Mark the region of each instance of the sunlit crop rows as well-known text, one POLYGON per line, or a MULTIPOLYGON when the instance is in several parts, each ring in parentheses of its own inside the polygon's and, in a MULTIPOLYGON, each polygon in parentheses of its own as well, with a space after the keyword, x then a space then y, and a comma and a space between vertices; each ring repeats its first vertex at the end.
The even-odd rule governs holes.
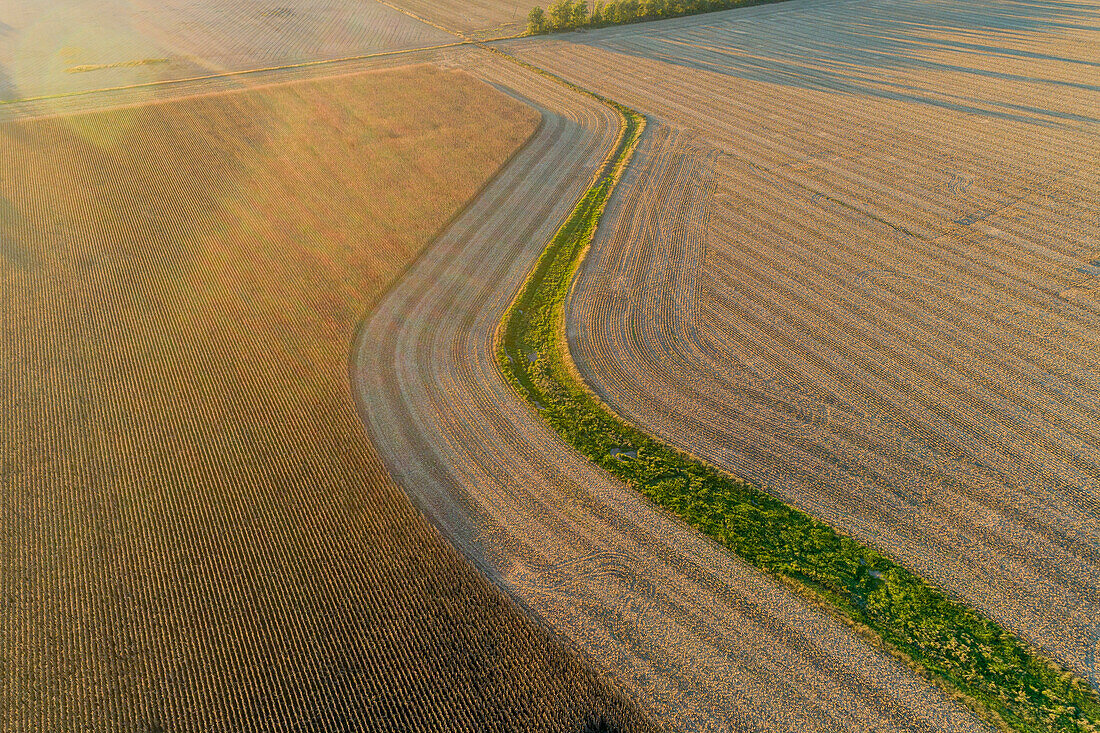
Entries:
POLYGON ((281 65, 437 45, 457 40, 452 36, 373 0, 323 2, 291 0, 274 4, 257 0, 230 3, 222 0, 171 0, 167 1, 112 0, 91 4, 74 0, 17 0, 0 5, 0 99, 24 98, 227 71, 281 65))
POLYGON ((658 145, 622 193, 577 285, 570 318, 574 353, 588 382, 622 414, 675 444, 764 486, 974 604, 1094 681, 1100 592, 1100 375, 1094 355, 1100 351, 1100 146, 1095 54, 1100 6, 1084 4, 840 2, 820 6, 795 3, 522 44, 524 56, 668 122, 691 142, 672 154, 658 145))
POLYGON ((0 126, 0 512, 0 727, 6 731, 479 730, 580 731, 593 715, 630 719, 629 709, 522 615, 433 532, 392 482, 365 436, 348 389, 347 355, 356 323, 391 280, 537 126, 537 114, 466 75, 421 67, 0 126))

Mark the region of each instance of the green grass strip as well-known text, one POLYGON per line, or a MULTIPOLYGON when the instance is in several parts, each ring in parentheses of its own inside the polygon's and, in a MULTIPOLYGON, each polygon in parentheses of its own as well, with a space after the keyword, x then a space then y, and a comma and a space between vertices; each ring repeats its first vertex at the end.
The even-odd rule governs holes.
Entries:
POLYGON ((590 246, 606 204, 634 151, 646 121, 640 114, 593 94, 617 109, 623 118, 619 141, 566 222, 558 230, 503 319, 498 334, 497 360, 502 373, 553 429, 583 455, 724 546, 751 565, 780 578, 836 614, 873 641, 968 704, 981 717, 1004 730, 1100 732, 1100 698, 1088 683, 1040 655, 1036 650, 978 612, 957 601, 879 553, 748 484, 652 438, 615 415, 585 387, 569 354, 564 327, 565 303, 578 267, 590 246))

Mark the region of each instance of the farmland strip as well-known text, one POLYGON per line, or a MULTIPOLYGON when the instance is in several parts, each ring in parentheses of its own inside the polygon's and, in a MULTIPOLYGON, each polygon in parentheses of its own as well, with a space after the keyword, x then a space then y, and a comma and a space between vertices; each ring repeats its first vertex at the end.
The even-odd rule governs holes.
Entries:
POLYGON ((318 80, 90 114, 0 123, 0 400, 0 728, 15 733, 48 731, 525 730, 578 733, 604 719, 619 729, 647 733, 653 727, 544 627, 532 622, 436 533, 393 482, 364 433, 346 384, 348 347, 355 323, 437 230, 537 128, 537 114, 461 72, 421 67, 318 80), (92 142, 80 132, 114 130, 116 139, 92 142))
MULTIPOLYGON (((982 717, 1018 731, 1088 731, 1100 725, 1100 698, 1088 683, 1063 669, 985 616, 948 596, 884 556, 756 488, 643 434, 606 408, 583 383, 568 351, 565 326, 565 301, 607 203, 639 139, 645 120, 637 113, 615 104, 623 120, 619 146, 549 244, 501 322, 497 364, 515 388, 568 443, 600 466, 733 551, 750 565, 771 573, 832 605, 847 621, 964 700, 982 717)), ((783 340, 781 333, 759 322, 772 340, 783 340)))
POLYGON ((33 0, 10 0, 0 7, 0 99, 48 98, 98 87, 128 87, 136 84, 262 68, 293 67, 323 60, 369 57, 379 53, 441 46, 456 41, 451 35, 414 20, 374 0, 331 0, 320 4, 306 0, 283 0, 277 8, 262 0, 175 2, 139 5, 123 0, 106 0, 93 4, 64 0, 44 3, 33 0), (96 74, 68 74, 67 68, 95 65, 96 74), (133 66, 129 61, 166 58, 166 63, 149 66, 133 66))
MULTIPOLYGON (((490 577, 563 634, 676 731, 784 730, 976 731, 989 729, 941 692, 789 588, 744 563, 576 453, 517 398, 497 367, 494 333, 505 310, 548 239, 567 216, 617 137, 618 115, 611 109, 532 71, 474 54, 465 62, 490 81, 536 101, 544 110, 544 131, 416 263, 362 326, 353 365, 363 417, 392 474, 423 510, 490 577)), ((690 167, 681 174, 688 180, 699 174, 690 167)))
POLYGON ((587 382, 618 412, 662 439, 759 485, 930 579, 1099 687, 1100 613, 1100 376, 1094 356, 1100 336, 1100 281, 1087 264, 1097 258, 1100 85, 1095 84, 1098 3, 837 2, 824 9, 797 1, 745 11, 508 45, 523 56, 672 124, 715 160, 711 176, 683 196, 690 201, 713 185, 709 219, 688 222, 701 244, 692 258, 674 259, 679 211, 637 191, 638 209, 602 232, 570 303, 571 352, 587 382), (693 311, 673 320, 665 307, 689 285, 696 291, 693 311))

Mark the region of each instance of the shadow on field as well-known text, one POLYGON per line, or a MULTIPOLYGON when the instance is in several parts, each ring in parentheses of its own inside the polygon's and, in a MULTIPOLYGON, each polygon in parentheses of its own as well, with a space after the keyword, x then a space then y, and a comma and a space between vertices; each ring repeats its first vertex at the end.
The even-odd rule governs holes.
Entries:
POLYGON ((406 262, 527 136, 535 123, 523 110, 464 75, 416 67, 68 115, 0 124, 0 373, 0 558, 5 611, 0 614, 0 664, 9 716, 28 731, 56 727, 138 731, 438 729, 551 731, 581 730, 595 712, 629 722, 633 733, 656 730, 552 636, 520 611, 432 528, 388 476, 367 438, 347 385, 348 346, 355 324, 406 262))
POLYGON ((843 1, 827 4, 793 0, 788 2, 564 36, 572 43, 597 46, 620 53, 760 82, 924 104, 990 117, 1046 126, 1098 122, 1100 118, 1056 109, 1038 102, 1070 93, 1099 92, 1100 61, 1083 55, 1079 59, 1025 48, 1028 33, 1073 34, 1100 30, 1100 3, 1008 0, 953 3, 930 0, 907 3, 843 1), (1013 103, 997 98, 949 94, 932 86, 942 73, 974 79, 969 91, 1011 83, 1028 86, 1027 100, 1037 100, 1036 105, 1013 103), (892 72, 917 70, 926 74, 895 79, 892 72))
POLYGON ((18 96, 18 90, 11 77, 5 68, 0 65, 0 102, 15 100, 18 96))
POLYGON ((30 269, 34 264, 34 258, 30 251, 19 245, 22 233, 29 229, 28 222, 8 198, 0 195, 0 262, 20 270, 30 269))
POLYGON ((604 716, 599 716, 598 718, 594 718, 587 723, 582 732, 583 733, 622 733, 619 729, 608 723, 604 716))

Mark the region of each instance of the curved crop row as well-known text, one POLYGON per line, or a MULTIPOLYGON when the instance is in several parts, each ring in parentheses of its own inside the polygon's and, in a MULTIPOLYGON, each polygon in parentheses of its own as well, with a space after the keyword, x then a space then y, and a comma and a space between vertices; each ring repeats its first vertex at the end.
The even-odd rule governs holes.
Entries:
POLYGON ((752 486, 657 441, 624 422, 602 405, 580 380, 565 341, 564 306, 576 272, 592 240, 606 204, 641 134, 644 117, 616 104, 622 116, 623 131, 614 157, 597 175, 591 187, 556 234, 501 322, 497 357, 500 369, 521 395, 538 408, 545 420, 568 442, 595 463, 721 543, 751 565, 782 578, 809 595, 828 603, 837 613, 923 673, 966 700, 979 715, 1009 729, 1023 731, 1100 731, 1100 700, 1086 682, 1057 667, 993 621, 951 598, 884 556, 752 486))
POLYGON ((579 271, 565 310, 571 354, 584 381, 614 412, 658 439, 746 480, 877 550, 994 620, 1100 690, 1097 665, 1100 613, 1100 374, 1091 355, 1100 350, 1100 280, 1095 273, 1100 181, 1094 131, 1081 119, 1098 106, 1097 91, 1051 95, 1036 105, 1036 91, 1072 77, 1096 41, 1095 23, 1071 28, 1042 23, 1056 8, 1035 12, 1024 27, 1006 28, 997 10, 871 0, 857 5, 779 5, 579 36, 508 43, 527 60, 628 105, 682 133, 682 152, 647 170, 632 164, 579 271), (1022 62, 1011 77, 988 83, 993 63, 984 49, 995 45, 1021 57, 1041 43, 1049 57, 1022 62), (666 195, 655 185, 666 169, 709 155, 696 174, 666 195), (855 27, 865 22, 889 39, 907 38, 887 62, 855 27), (922 60, 927 43, 942 43, 937 74, 922 60), (965 109, 935 99, 969 99, 965 109))
MULTIPOLYGON (((567 445, 520 400, 497 366, 497 330, 506 310, 549 241, 590 186, 596 168, 613 153, 620 135, 618 111, 519 65, 494 62, 480 53, 469 55, 487 81, 530 100, 545 112, 539 134, 403 276, 365 323, 357 339, 352 368, 361 411, 371 437, 395 479, 453 543, 508 594, 563 635, 672 730, 770 730, 795 732, 830 729, 971 733, 989 729, 940 690, 793 591, 747 565, 605 472, 567 445)), ((649 125, 637 156, 647 154, 656 137, 649 125)), ((637 175, 633 163, 623 179, 637 175)))

